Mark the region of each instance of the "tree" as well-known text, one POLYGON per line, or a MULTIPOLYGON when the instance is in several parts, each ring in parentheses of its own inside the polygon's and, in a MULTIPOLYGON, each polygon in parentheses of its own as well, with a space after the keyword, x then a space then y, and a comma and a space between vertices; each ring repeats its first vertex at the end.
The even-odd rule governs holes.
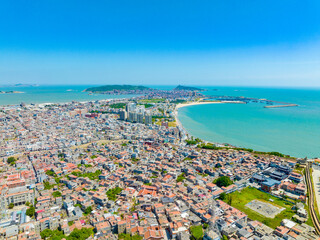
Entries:
POLYGON ((109 200, 115 201, 117 199, 117 195, 121 193, 123 189, 119 187, 114 187, 116 188, 110 189, 106 192, 106 194, 109 200))
POLYGON ((90 206, 86 208, 84 212, 85 215, 87 215, 91 213, 92 211, 92 207, 90 206))
POLYGON ((11 202, 8 207, 10 208, 8 209, 12 209, 14 206, 13 202, 12 204, 11 202))
POLYGON ((142 240, 143 238, 143 237, 137 234, 136 234, 132 236, 129 234, 121 233, 118 235, 118 239, 123 240, 142 240))
POLYGON ((90 228, 82 228, 80 229, 75 229, 71 232, 69 236, 65 236, 62 231, 57 230, 53 230, 47 229, 43 230, 40 234, 42 239, 59 240, 63 239, 72 240, 84 240, 88 238, 92 235, 93 235, 93 230, 90 228))
POLYGON ((67 238, 67 240, 84 240, 88 238, 93 234, 93 230, 90 228, 81 228, 80 230, 78 229, 74 229, 71 233, 67 238))
POLYGON ((58 183, 59 185, 61 177, 55 177, 55 181, 57 185, 58 183))
POLYGON ((28 217, 33 217, 35 214, 35 207, 34 206, 30 206, 26 211, 26 215, 30 216, 28 217))
POLYGON ((14 165, 16 161, 17 160, 13 157, 9 157, 7 160, 7 163, 11 164, 9 165, 14 165))
POLYGON ((51 170, 47 170, 46 173, 48 176, 55 176, 56 174, 51 170))
POLYGON ((63 196, 62 195, 60 191, 56 191, 52 193, 52 196, 55 198, 63 196))
POLYGON ((53 188, 54 186, 54 184, 51 185, 50 183, 46 181, 47 182, 43 182, 44 188, 44 189, 48 190, 53 188))
POLYGON ((223 235, 223 240, 228 240, 228 237, 225 235, 223 235))
POLYGON ((66 238, 66 237, 63 233, 62 231, 56 230, 44 229, 46 230, 43 230, 40 234, 41 238, 44 239, 56 240, 60 240, 64 238, 66 238))
POLYGON ((193 239, 199 240, 202 239, 203 235, 203 229, 201 225, 197 225, 199 226, 191 226, 190 229, 193 239))
POLYGON ((46 239, 52 236, 53 233, 52 230, 48 229, 44 229, 46 230, 41 231, 40 235, 42 239, 46 239))
POLYGON ((225 200, 227 195, 226 194, 224 191, 223 193, 222 193, 219 195, 219 199, 223 201, 225 200))
POLYGON ((212 182, 215 183, 217 186, 222 187, 226 187, 234 183, 233 182, 228 176, 222 176, 212 182))
POLYGON ((68 224, 68 226, 72 226, 74 223, 74 221, 69 221, 68 224))
POLYGON ((131 235, 129 234, 121 233, 118 235, 118 239, 123 240, 131 240, 131 235))
POLYGON ((181 173, 177 178, 176 180, 177 182, 181 182, 185 179, 184 174, 185 176, 185 173, 181 173))
POLYGON ((134 240, 142 240, 143 238, 143 237, 137 234, 133 235, 131 239, 134 240))

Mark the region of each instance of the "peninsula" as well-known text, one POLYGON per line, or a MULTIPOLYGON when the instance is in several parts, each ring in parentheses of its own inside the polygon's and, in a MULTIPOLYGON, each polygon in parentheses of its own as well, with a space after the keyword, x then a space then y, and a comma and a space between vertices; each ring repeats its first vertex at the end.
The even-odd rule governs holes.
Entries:
POLYGON ((206 90, 195 87, 186 86, 178 85, 177 87, 172 90, 177 91, 204 91, 206 90))
POLYGON ((112 94, 133 94, 137 93, 138 94, 142 92, 149 91, 147 92, 154 90, 152 89, 144 86, 128 85, 105 85, 103 86, 93 87, 85 89, 84 91, 86 92, 93 93, 112 94))

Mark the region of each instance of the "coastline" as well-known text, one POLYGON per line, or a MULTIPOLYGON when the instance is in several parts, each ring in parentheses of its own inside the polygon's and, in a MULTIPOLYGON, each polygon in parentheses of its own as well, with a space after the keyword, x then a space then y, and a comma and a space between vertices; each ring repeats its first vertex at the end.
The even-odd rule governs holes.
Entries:
MULTIPOLYGON (((124 100, 133 98, 131 97, 127 96, 129 97, 117 98, 111 98, 95 99, 89 100, 91 99, 85 100, 67 100, 48 102, 40 102, 30 103, 26 103, 26 105, 32 105, 41 106, 59 104, 70 104, 73 102, 85 103, 99 101, 105 101, 120 100, 124 100)), ((20 105, 23 101, 19 103, 9 104, 1 104, 0 102, 0 107, 4 108, 5 107, 11 107, 20 105)), ((120 95, 116 95, 114 96, 118 96, 120 95)), ((0 94, 1 96, 1 92, 0 94)))
POLYGON ((179 103, 176 107, 175 109, 178 110, 180 108, 184 107, 197 105, 210 104, 220 104, 224 102, 215 102, 211 101, 213 102, 199 102, 183 103, 184 104, 179 103))
MULTIPOLYGON (((220 104, 224 103, 235 104, 240 104, 244 102, 238 101, 203 101, 201 98, 199 101, 183 103, 176 104, 174 109, 171 113, 171 116, 175 119, 176 123, 176 126, 181 130, 182 134, 182 139, 184 140, 193 135, 188 132, 181 122, 179 118, 179 114, 178 111, 179 109, 184 107, 200 105, 209 104, 220 104)), ((85 103, 95 101, 104 101, 123 100, 132 98, 136 98, 134 97, 124 96, 121 98, 108 98, 93 100, 79 100, 75 102, 85 103)), ((203 137, 199 137, 203 140, 208 143, 212 143, 218 146, 219 145, 224 145, 225 143, 231 146, 236 147, 242 147, 242 144, 232 144, 227 141, 208 140, 204 140, 206 139, 203 137)), ((35 103, 34 105, 42 106, 46 105, 59 104, 69 104, 73 102, 71 101, 64 101, 60 102, 55 102, 35 103)), ((19 104, 15 104, 13 105, 0 105, 0 109, 3 108, 10 107, 18 105, 19 104)), ((301 157, 301 156, 290 152, 290 155, 295 156, 301 157)), ((260 148, 253 147, 249 147, 254 149, 258 149, 260 148)), ((273 151, 271 150, 263 150, 263 149, 260 151, 273 151)), ((276 151, 283 152, 285 151, 278 150, 276 151)), ((311 157, 315 157, 317 156, 313 156, 311 157)), ((28 105, 30 104, 25 104, 28 105)))
MULTIPOLYGON (((196 105, 210 104, 213 103, 243 103, 241 102, 226 102, 220 101, 222 102, 197 102, 181 104, 176 105, 176 107, 173 113, 173 117, 175 118, 176 124, 182 133, 182 137, 181 139, 182 141, 186 140, 191 137, 198 138, 200 138, 204 143, 208 143, 216 145, 218 147, 223 147, 227 144, 229 148, 236 148, 251 149, 255 152, 259 153, 259 152, 268 154, 269 153, 278 153, 283 154, 287 159, 287 157, 292 158, 303 158, 303 156, 291 152, 279 150, 265 149, 261 149, 257 147, 242 145, 244 144, 231 144, 230 142, 206 140, 205 139, 204 137, 197 137, 192 134, 191 134, 186 130, 181 122, 180 123, 178 109, 184 107, 196 105)), ((314 158, 318 156, 310 156, 314 158)))
POLYGON ((223 102, 192 102, 190 103, 186 103, 180 104, 182 103, 177 104, 173 113, 176 123, 177 127, 184 133, 184 138, 183 140, 187 138, 188 135, 190 135, 187 130, 183 127, 182 123, 179 121, 178 112, 179 109, 185 107, 198 105, 211 104, 220 104, 223 102))
MULTIPOLYGON (((178 113, 178 109, 184 107, 192 106, 197 105, 209 104, 213 104, 218 103, 216 104, 230 103, 234 103, 241 104, 244 102, 236 102, 222 101, 220 102, 196 102, 181 104, 176 105, 176 107, 173 113, 176 123, 177 126, 183 134, 181 141, 182 139, 182 141, 186 140, 191 136, 195 137, 187 131, 179 120, 178 113)), ((219 147, 221 147, 225 145, 226 143, 229 147, 234 148, 248 148, 246 147, 241 147, 241 146, 228 143, 217 142, 205 140, 202 138, 200 139, 206 143, 208 143, 213 144, 219 147)), ((290 157, 296 158, 295 156, 284 154, 290 157)))

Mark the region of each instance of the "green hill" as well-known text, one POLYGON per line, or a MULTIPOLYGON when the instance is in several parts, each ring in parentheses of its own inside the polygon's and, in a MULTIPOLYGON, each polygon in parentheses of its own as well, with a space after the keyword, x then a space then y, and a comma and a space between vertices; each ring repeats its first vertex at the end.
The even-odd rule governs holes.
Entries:
POLYGON ((151 90, 153 89, 143 86, 125 85, 103 85, 105 86, 94 87, 88 88, 83 91, 88 92, 94 92, 92 93, 100 92, 117 91, 140 91, 147 90, 151 90))
POLYGON ((172 90, 177 91, 204 91, 204 90, 199 88, 186 86, 178 85, 177 87, 172 90))

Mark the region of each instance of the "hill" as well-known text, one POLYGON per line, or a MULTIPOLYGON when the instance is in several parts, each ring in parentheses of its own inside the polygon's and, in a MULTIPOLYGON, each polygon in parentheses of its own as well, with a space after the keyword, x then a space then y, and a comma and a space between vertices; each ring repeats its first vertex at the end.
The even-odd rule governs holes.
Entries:
POLYGON ((153 89, 143 86, 125 85, 103 85, 105 86, 94 87, 88 88, 83 91, 88 92, 90 92, 95 93, 102 92, 117 91, 119 92, 124 91, 140 91, 151 90, 153 89))
POLYGON ((200 89, 200 88, 185 86, 179 85, 177 87, 172 90, 177 91, 204 91, 204 89, 200 89))

